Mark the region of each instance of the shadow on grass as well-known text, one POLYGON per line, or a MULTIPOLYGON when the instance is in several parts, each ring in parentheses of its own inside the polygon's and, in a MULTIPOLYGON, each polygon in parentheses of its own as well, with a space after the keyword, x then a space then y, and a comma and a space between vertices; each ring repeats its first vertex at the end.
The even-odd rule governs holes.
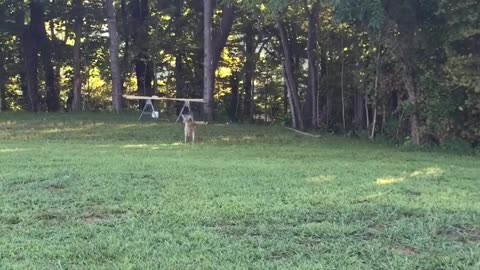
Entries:
POLYGON ((299 209, 295 211, 287 212, 279 210, 247 215, 241 218, 221 219, 206 219, 202 223, 206 230, 242 244, 245 249, 259 248, 267 252, 267 260, 294 260, 300 251, 305 257, 309 254, 322 254, 322 256, 337 256, 342 253, 346 256, 361 256, 365 258, 378 257, 373 263, 381 269, 380 265, 396 256, 405 257, 416 257, 416 261, 410 262, 419 267, 432 266, 424 269, 435 269, 445 264, 444 259, 448 257, 460 265, 474 266, 479 255, 469 256, 471 249, 477 247, 480 243, 480 228, 475 223, 477 213, 469 211, 460 211, 454 214, 448 211, 440 209, 436 212, 417 208, 392 205, 371 204, 358 206, 342 207, 325 206, 312 209, 299 209), (279 245, 279 241, 288 241, 283 243, 279 245))

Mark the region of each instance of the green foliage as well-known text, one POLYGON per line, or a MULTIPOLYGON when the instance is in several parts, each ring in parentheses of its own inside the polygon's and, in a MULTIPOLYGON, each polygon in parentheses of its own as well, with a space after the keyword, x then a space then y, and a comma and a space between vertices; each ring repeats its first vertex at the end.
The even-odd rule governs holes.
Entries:
POLYGON ((336 16, 338 20, 349 22, 359 22, 364 23, 370 27, 374 29, 380 29, 384 23, 385 17, 384 12, 383 1, 381 0, 333 0, 334 5, 336 12, 336 16))
POLYGON ((242 7, 251 10, 251 11, 260 9, 272 14, 277 14, 285 12, 289 5, 294 4, 294 1, 288 0, 247 0, 245 1, 241 1, 241 3, 242 7))
POLYGON ((462 137, 472 143, 476 143, 480 142, 480 129, 478 124, 480 120, 480 74, 478 71, 480 68, 480 54, 479 50, 480 38, 480 15, 478 12, 480 5, 479 1, 466 1, 446 0, 442 1, 440 13, 446 18, 448 30, 448 38, 445 47, 447 54, 447 61, 445 69, 448 75, 448 85, 456 90, 457 97, 461 92, 465 102, 459 108, 463 115, 460 132, 462 137))
POLYGON ((480 8, 480 3, 477 1, 467 1, 443 0, 441 12, 447 19, 449 33, 447 46, 448 58, 447 68, 451 76, 455 83, 480 93, 480 76, 478 72, 480 65, 480 55, 478 45, 480 38, 480 14, 477 12, 480 8))
POLYGON ((182 125, 136 121, 136 115, 78 114, 60 115, 0 114, 0 244, 1 268, 125 269, 130 268, 153 269, 382 269, 476 269, 480 258, 479 239, 480 207, 476 202, 480 191, 478 159, 451 155, 403 152, 388 147, 355 140, 325 136, 318 138, 303 137, 283 128, 228 125, 210 125, 200 128, 197 134, 202 143, 192 146, 182 144, 182 125))
POLYGON ((476 151, 474 150, 476 149, 472 148, 471 143, 460 138, 451 138, 446 141, 442 144, 442 148, 448 151, 453 152, 467 154, 472 154, 476 151))

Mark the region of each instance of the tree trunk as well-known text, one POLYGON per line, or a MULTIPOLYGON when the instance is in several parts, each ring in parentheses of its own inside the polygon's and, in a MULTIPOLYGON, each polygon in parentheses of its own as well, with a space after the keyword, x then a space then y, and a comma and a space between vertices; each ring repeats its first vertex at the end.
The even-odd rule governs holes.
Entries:
POLYGON ((282 61, 282 63, 284 82, 286 87, 286 91, 288 103, 290 110, 291 117, 292 121, 292 124, 293 128, 297 128, 298 124, 297 125, 297 120, 295 107, 291 93, 291 91, 289 83, 287 77, 288 77, 286 69, 286 65, 284 61, 282 61))
POLYGON ((220 28, 218 33, 212 34, 215 38, 214 44, 213 61, 212 59, 213 65, 213 72, 215 72, 218 67, 222 52, 225 46, 231 31, 233 25, 234 15, 234 8, 232 3, 226 3, 223 8, 222 13, 222 17, 220 23, 220 28))
MULTIPOLYGON (((137 82, 137 94, 143 96, 152 96, 153 92, 152 90, 153 74, 153 63, 149 54, 148 41, 149 40, 148 27, 146 21, 149 17, 150 11, 148 4, 148 0, 137 0, 130 2, 130 7, 132 14, 133 22, 133 26, 136 31, 133 34, 133 41, 134 49, 138 52, 135 58, 135 70, 137 82)), ((143 100, 139 100, 139 109, 142 110, 146 101, 143 100)))
POLYGON ((286 82, 284 80, 283 87, 283 111, 285 115, 286 116, 288 112, 288 105, 289 107, 288 98, 288 90, 286 82))
MULTIPOLYGON (((142 59, 137 59, 135 62, 135 70, 137 82, 137 94, 141 96, 152 96, 153 94, 152 88, 153 76, 153 67, 151 66, 154 64, 150 61, 142 59)), ((144 100, 140 100, 140 110, 142 110, 144 106, 145 102, 144 100)))
POLYGON ((316 34, 317 28, 318 15, 320 11, 320 6, 318 2, 314 3, 310 12, 308 9, 308 5, 306 0, 304 2, 304 7, 308 17, 308 33, 307 46, 308 68, 308 89, 305 101, 304 119, 306 122, 307 127, 318 128, 317 94, 318 88, 318 69, 316 56, 317 32, 316 34))
MULTIPOLYGON (((323 109, 319 110, 319 116, 318 121, 320 126, 322 122, 324 126, 328 126, 328 122, 329 106, 326 105, 330 104, 327 102, 331 91, 330 90, 327 82, 324 87, 326 91, 324 104, 320 106, 321 100, 320 96, 319 94, 318 101, 318 107, 323 109)), ((322 50, 320 56, 320 69, 321 73, 320 76, 323 77, 328 77, 329 71, 328 69, 327 58, 325 50, 322 50)), ((317 93, 320 94, 320 91, 317 93)))
POLYGON ((121 68, 122 72, 121 83, 122 87, 124 87, 124 81, 131 71, 130 60, 130 39, 131 37, 129 28, 130 28, 129 22, 130 22, 128 15, 129 15, 128 11, 127 10, 127 4, 126 0, 121 0, 120 7, 121 16, 123 19, 122 21, 121 19, 124 38, 125 45, 124 46, 123 54, 121 62, 121 68))
POLYGON ((39 60, 38 53, 39 52, 37 43, 34 39, 34 33, 32 29, 32 26, 28 26, 27 30, 23 34, 21 40, 23 50, 25 78, 27 83, 23 93, 24 102, 25 109, 30 112, 38 112, 39 110, 38 78, 38 64, 39 60))
POLYGON ((39 46, 42 65, 44 70, 45 80, 45 98, 47 111, 52 112, 56 112, 60 110, 60 105, 59 90, 56 86, 56 81, 55 74, 52 62, 52 42, 48 39, 45 26, 45 14, 43 4, 39 1, 30 0, 30 16, 31 21, 30 24, 34 32, 34 40, 39 46))
POLYGON ((157 77, 158 69, 157 65, 158 47, 158 32, 159 24, 158 22, 155 26, 155 35, 153 53, 152 66, 153 78, 152 76, 153 82, 153 88, 152 93, 154 94, 158 94, 158 81, 157 77))
POLYGON ((290 45, 288 39, 287 34, 283 26, 280 22, 277 22, 277 27, 279 31, 281 41, 281 45, 283 50, 283 58, 284 75, 287 86, 290 108, 292 112, 292 119, 293 127, 296 129, 304 130, 304 125, 303 118, 301 113, 296 81, 295 80, 293 68, 292 57, 290 51, 290 45))
POLYGON ((342 115, 343 130, 344 136, 346 133, 346 126, 345 111, 345 107, 344 88, 344 72, 345 58, 343 48, 344 48, 343 41, 343 36, 342 39, 342 51, 341 70, 341 83, 340 81, 341 87, 341 97, 342 115))
POLYGON ((203 69, 204 75, 204 83, 203 98, 205 102, 204 105, 204 111, 207 121, 213 121, 214 117, 213 101, 214 89, 214 76, 212 75, 214 71, 213 66, 212 27, 213 9, 212 4, 212 0, 203 0, 204 8, 204 65, 203 69))
MULTIPOLYGON (((176 97, 179 98, 184 98, 186 97, 186 93, 184 77, 184 72, 182 55, 180 51, 177 51, 177 54, 175 60, 175 81, 176 97)), ((181 108, 184 104, 182 102, 178 102, 177 101, 176 106, 177 116, 180 112, 181 108)))
POLYGON ((194 97, 203 98, 204 86, 204 61, 205 56, 204 52, 203 27, 203 23, 199 35, 194 37, 196 41, 201 41, 201 44, 197 44, 198 48, 194 50, 194 56, 193 73, 193 77, 190 76, 191 84, 195 86, 192 90, 194 97))
POLYGON ((48 45, 49 41, 48 40, 44 40, 45 43, 41 45, 42 49, 41 50, 41 58, 45 76, 46 95, 45 99, 46 103, 47 111, 52 112, 58 112, 60 109, 60 95, 59 90, 56 83, 56 77, 52 62, 52 54, 50 49, 50 45, 48 45))
POLYGON ((381 51, 380 46, 381 32, 379 32, 378 49, 376 60, 375 74, 374 95, 373 114, 373 118, 371 132, 369 137, 370 139, 374 139, 375 135, 376 125, 378 113, 377 114, 378 93, 380 71, 381 51))
POLYGON ((74 0, 73 12, 76 17, 74 24, 75 41, 73 51, 73 67, 74 71, 73 86, 73 100, 72 109, 74 112, 78 112, 82 110, 81 103, 82 84, 81 73, 81 41, 83 18, 83 10, 82 6, 83 4, 83 0, 74 0))
POLYGON ((382 117, 381 130, 381 134, 383 135, 385 130, 385 126, 387 117, 386 113, 386 107, 384 99, 382 102, 382 117))
POLYGON ((370 117, 368 103, 369 103, 369 99, 368 94, 365 94, 364 101, 364 107, 366 119, 366 125, 367 131, 370 127, 370 117))
POLYGON ((229 112, 231 121, 236 122, 238 122, 238 118, 239 98, 239 84, 238 75, 237 73, 233 73, 230 77, 231 96, 230 107, 229 112))
MULTIPOLYGON (((345 78, 344 80, 345 74, 345 57, 342 52, 342 70, 340 76, 340 88, 342 95, 342 116, 343 132, 344 136, 346 134, 347 128, 345 121, 345 89, 344 84, 345 78)), ((343 47, 343 40, 342 42, 342 49, 343 47)))
MULTIPOLYGON (((415 145, 420 145, 421 143, 420 125, 418 115, 418 96, 417 98, 418 93, 417 84, 415 60, 415 50, 412 44, 412 41, 415 37, 415 27, 407 27, 404 25, 400 29, 400 34, 396 40, 398 44, 396 47, 396 53, 399 58, 400 66, 400 73, 404 88, 406 90, 409 107, 406 114, 409 115, 410 129, 410 135, 411 143, 415 145)), ((413 20, 412 25, 418 22, 414 21, 413 20)))
POLYGON ((214 98, 213 100, 215 81, 215 72, 218 67, 222 52, 225 46, 233 24, 234 14, 234 9, 233 4, 229 3, 224 4, 221 17, 219 32, 213 33, 212 18, 213 20, 213 9, 212 0, 204 0, 204 50, 205 54, 204 65, 204 98, 206 102, 204 106, 206 116, 208 121, 212 121, 214 117, 214 98), (206 72, 209 72, 209 78, 206 82, 206 72), (211 64, 206 69, 207 61, 211 64), (208 91, 208 97, 206 96, 208 91))
POLYGON ((119 38, 116 23, 115 13, 115 9, 113 0, 106 0, 107 23, 109 32, 110 44, 110 62, 112 78, 112 103, 114 112, 119 113, 122 111, 122 86, 120 65, 119 56, 119 38))
POLYGON ((245 73, 244 90, 245 94, 244 109, 245 115, 248 121, 253 122, 254 109, 253 96, 253 79, 255 71, 255 38, 254 33, 253 24, 250 23, 247 27, 245 33, 245 73))
MULTIPOLYGON (((185 86, 185 73, 183 61, 183 53, 181 49, 177 46, 175 56, 175 82, 176 98, 183 98, 187 97, 185 86)), ((178 44, 182 44, 182 34, 183 24, 182 17, 184 5, 184 1, 179 1, 175 3, 176 5, 175 13, 173 18, 174 22, 176 42, 178 44)), ((179 115, 180 111, 183 106, 183 102, 177 101, 175 105, 176 109, 176 115, 179 115)))
POLYGON ((364 128, 365 124, 365 109, 364 96, 362 92, 361 94, 361 91, 357 89, 356 92, 355 96, 354 117, 354 125, 357 130, 364 128))
POLYGON ((6 81, 6 71, 4 61, 5 59, 3 55, 0 55, 0 112, 6 110, 6 102, 5 97, 6 91, 5 87, 6 81))
MULTIPOLYGON (((30 34, 25 32, 29 32, 29 27, 20 35, 16 35, 16 41, 18 45, 18 50, 20 58, 20 62, 23 64, 23 68, 19 73, 21 84, 22 98, 21 102, 23 109, 28 111, 30 110, 29 101, 29 91, 28 85, 29 83, 27 74, 27 70, 28 66, 27 63, 31 60, 27 59, 27 55, 28 57, 27 50, 27 45, 26 39, 30 34)), ((19 29, 24 28, 25 20, 25 11, 22 5, 18 5, 16 9, 14 14, 15 20, 15 24, 19 29)))
POLYGON ((402 81, 405 89, 407 93, 408 102, 410 107, 408 111, 410 113, 409 117, 410 127, 410 137, 412 144, 416 145, 420 145, 421 141, 421 137, 418 117, 417 104, 417 96, 418 92, 416 80, 416 73, 414 65, 413 53, 413 49, 410 41, 414 36, 414 32, 409 29, 405 31, 405 34, 398 39, 404 44, 398 47, 399 50, 397 52, 400 57, 401 70, 400 72, 402 81))
POLYGON ((26 100, 26 111, 35 112, 39 111, 39 101, 38 84, 39 46, 38 41, 40 40, 39 33, 44 26, 44 20, 42 17, 43 10, 38 8, 39 3, 32 0, 30 3, 30 22, 28 27, 22 36, 22 42, 23 54, 25 59, 24 63, 25 67, 25 74, 27 82, 26 92, 22 94, 26 100))
MULTIPOLYGON (((49 24, 51 41, 47 39, 49 43, 50 47, 50 51, 52 56, 52 62, 54 66, 53 68, 54 72, 54 86, 58 94, 59 110, 63 109, 62 108, 60 103, 61 79, 61 64, 55 65, 56 58, 57 60, 56 54, 58 53, 59 49, 57 46, 56 41, 60 41, 59 40, 55 35, 55 24, 53 20, 49 20, 49 24)), ((69 34, 69 29, 67 26, 65 29, 64 36, 63 41, 62 39, 63 44, 66 44, 68 40, 69 34)), ((73 88, 72 88, 69 94, 71 95, 73 102, 73 88)))
POLYGON ((404 86, 407 91, 408 96, 408 100, 412 108, 410 116, 410 132, 411 142, 415 145, 420 145, 421 141, 421 137, 419 129, 419 124, 417 110, 417 89, 414 71, 407 63, 403 63, 402 72, 402 79, 404 86))
POLYGON ((330 124, 332 119, 331 118, 333 107, 333 93, 330 89, 327 94, 326 102, 326 106, 325 121, 327 128, 330 124))

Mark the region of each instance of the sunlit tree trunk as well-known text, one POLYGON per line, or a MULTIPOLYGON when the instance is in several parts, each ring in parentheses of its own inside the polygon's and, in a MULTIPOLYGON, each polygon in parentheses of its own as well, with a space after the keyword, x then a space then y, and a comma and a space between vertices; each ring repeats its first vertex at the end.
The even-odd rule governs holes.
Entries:
POLYGON ((294 128, 297 129, 304 130, 304 121, 301 112, 299 99, 298 95, 297 84, 294 75, 292 57, 290 51, 291 50, 287 34, 285 29, 281 22, 277 22, 276 24, 279 31, 281 41, 281 45, 283 50, 283 59, 284 75, 287 87, 290 107, 292 115, 292 123, 294 128))
POLYGON ((212 75, 214 71, 213 66, 212 27, 212 21, 213 11, 212 0, 203 0, 204 8, 204 65, 203 69, 204 75, 204 80, 203 99, 205 100, 204 107, 204 111, 207 121, 212 121, 214 117, 213 99, 214 89, 214 76, 212 75))
POLYGON ((114 0, 106 0, 107 23, 108 25, 110 44, 110 61, 112 80, 112 104, 114 112, 119 113, 122 111, 122 89, 121 74, 119 56, 119 39, 116 22, 115 13, 114 0))

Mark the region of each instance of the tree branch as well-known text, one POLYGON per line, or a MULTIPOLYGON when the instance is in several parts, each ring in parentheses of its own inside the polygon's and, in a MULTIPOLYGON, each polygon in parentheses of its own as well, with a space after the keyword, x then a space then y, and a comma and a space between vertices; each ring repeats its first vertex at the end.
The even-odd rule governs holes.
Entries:
POLYGON ((216 70, 218 66, 221 57, 221 53, 226 44, 232 28, 234 19, 234 15, 235 11, 233 5, 228 3, 223 6, 223 12, 220 24, 219 32, 215 33, 213 38, 214 40, 213 68, 213 70, 216 70))

